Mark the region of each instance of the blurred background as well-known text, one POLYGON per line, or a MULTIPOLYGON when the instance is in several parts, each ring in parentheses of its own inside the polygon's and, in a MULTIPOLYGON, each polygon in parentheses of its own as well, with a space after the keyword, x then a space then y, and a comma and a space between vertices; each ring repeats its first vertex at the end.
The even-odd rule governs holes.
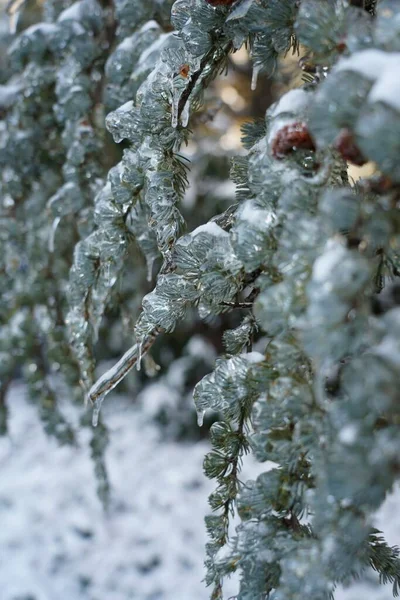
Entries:
MULTIPOLYGON (((203 517, 208 511, 207 498, 214 485, 202 475, 202 460, 208 448, 208 428, 217 415, 209 415, 203 427, 198 428, 192 401, 193 386, 213 367, 215 356, 222 351, 222 332, 238 325, 244 315, 239 312, 203 321, 193 312, 173 334, 158 341, 143 372, 133 371, 116 394, 107 398, 102 418, 109 431, 95 443, 107 444, 105 462, 110 482, 110 500, 106 510, 98 499, 92 460, 93 439, 90 427, 81 427, 84 411, 82 397, 72 398, 70 389, 54 369, 49 376, 60 410, 75 432, 74 443, 63 445, 45 433, 27 387, 20 380, 22 370, 17 367, 14 382, 1 386, 0 409, 7 413, 7 430, 0 439, 0 600, 206 600, 209 595, 202 581, 205 537, 203 517)), ((193 119, 193 137, 182 153, 191 161, 190 186, 183 203, 182 211, 190 231, 235 203, 235 188, 229 177, 231 158, 242 153, 240 129, 243 123, 253 118, 263 118, 267 108, 287 89, 299 85, 302 75, 297 56, 287 56, 274 79, 260 77, 255 91, 251 91, 252 71, 247 51, 243 49, 231 57, 228 71, 210 87, 205 107, 193 119)), ((121 297, 129 297, 129 310, 121 317, 118 304, 110 304, 100 337, 102 342, 96 350, 100 373, 112 364, 131 343, 131 335, 142 295, 151 290, 153 284, 147 281, 145 263, 138 251, 133 258, 134 276, 120 291, 121 297), (137 286, 142 294, 130 296, 131 288, 137 286)), ((4 86, 11 76, 7 50, 12 41, 4 0, 0 1, 0 118, 5 116, 4 86)), ((391 596, 391 588, 378 587, 376 580, 369 574, 369 582, 337 592, 337 600, 388 600, 391 596)), ((389 543, 394 545, 400 536, 400 519, 395 523, 393 517, 400 495, 393 494, 377 516, 377 527, 384 529, 389 543)), ((28 0, 16 28, 21 29, 41 19, 41 3, 28 0)), ((248 458, 244 463, 242 479, 255 477, 264 468, 248 458)), ((110 155, 114 164, 122 152, 110 141, 110 155)), ((234 579, 226 584, 226 599, 235 594, 236 583, 234 579)), ((367 166, 350 173, 355 180, 371 168, 367 166)))

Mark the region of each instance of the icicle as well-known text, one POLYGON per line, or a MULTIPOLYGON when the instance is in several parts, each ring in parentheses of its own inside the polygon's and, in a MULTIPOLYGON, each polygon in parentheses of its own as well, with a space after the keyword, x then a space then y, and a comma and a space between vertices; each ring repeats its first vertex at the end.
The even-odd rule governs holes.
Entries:
POLYGON ((251 90, 254 91, 256 90, 257 86, 258 77, 262 67, 260 66, 262 65, 253 65, 252 77, 251 84, 251 90))
POLYGON ((101 407, 105 398, 105 394, 98 397, 95 402, 94 405, 93 409, 92 422, 93 427, 97 427, 98 424, 101 407))
POLYGON ((177 92, 177 90, 174 90, 172 100, 172 127, 176 129, 178 125, 179 109, 180 92, 177 92))
POLYGON ((152 281, 152 277, 154 261, 154 258, 147 260, 147 281, 150 282, 152 281))
POLYGON ((203 425, 205 412, 207 411, 203 410, 200 410, 198 411, 197 412, 197 423, 199 427, 202 427, 203 425))
POLYGON ((52 225, 51 225, 48 243, 48 248, 50 253, 54 253, 55 245, 55 237, 57 229, 61 220, 61 217, 56 217, 53 221, 52 225))
POLYGON ((140 346, 136 344, 131 347, 114 366, 101 376, 91 388, 88 395, 89 400, 96 406, 97 401, 100 397, 102 402, 106 395, 116 387, 136 364, 140 355, 142 356, 149 351, 154 342, 161 331, 160 329, 156 329, 150 334, 140 346))

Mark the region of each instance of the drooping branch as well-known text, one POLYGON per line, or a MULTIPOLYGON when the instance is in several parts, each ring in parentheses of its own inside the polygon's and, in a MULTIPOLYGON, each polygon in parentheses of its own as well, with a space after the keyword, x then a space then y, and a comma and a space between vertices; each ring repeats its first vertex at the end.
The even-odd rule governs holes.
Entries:
POLYGON ((158 336, 162 331, 161 329, 155 329, 147 338, 143 344, 134 344, 111 369, 106 372, 91 388, 88 395, 89 400, 94 404, 104 397, 115 388, 122 379, 131 371, 133 367, 139 363, 141 359, 150 349, 156 340, 158 336))
MULTIPOLYGON (((217 48, 213 45, 207 53, 202 57, 198 70, 194 72, 190 80, 188 85, 181 95, 178 106, 178 120, 180 119, 191 94, 204 71, 209 64, 214 64, 214 68, 221 60, 220 56, 216 58, 214 56, 217 48)), ((224 50, 223 59, 232 50, 233 46, 231 41, 224 50)))

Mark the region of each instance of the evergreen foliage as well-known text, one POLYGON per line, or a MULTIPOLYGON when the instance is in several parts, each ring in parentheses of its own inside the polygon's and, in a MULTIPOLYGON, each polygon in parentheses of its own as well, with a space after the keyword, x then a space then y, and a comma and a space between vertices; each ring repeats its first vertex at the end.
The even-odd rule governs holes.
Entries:
MULTIPOLYGON (((168 335, 196 307, 201 318, 240 313, 240 325, 223 333, 224 353, 218 357, 213 371, 198 382, 193 396, 201 425, 207 409, 220 415, 211 428, 212 449, 203 463, 207 476, 216 480, 208 521, 207 578, 213 600, 223 599, 223 578, 238 570, 240 577, 238 600, 330 600, 337 585, 360 576, 368 566, 378 571, 382 583, 392 582, 394 596, 400 593, 399 549, 389 547, 370 520, 399 476, 399 393, 400 337, 399 276, 400 5, 394 0, 355 2, 338 0, 239 0, 234 2, 138 0, 107 2, 46 0, 40 22, 22 29, 9 47, 11 77, 0 89, 0 149, 2 213, 1 395, 20 364, 48 430, 63 442, 72 440, 74 433, 59 411, 48 373, 61 371, 75 392, 79 383, 94 406, 94 425, 105 397, 151 349, 158 337, 168 335), (227 67, 229 54, 247 45, 254 65, 253 89, 260 73, 272 76, 285 52, 300 52, 306 83, 282 96, 266 113, 265 121, 246 124, 242 131, 245 153, 233 161, 231 176, 237 187, 237 203, 186 233, 182 207, 190 169, 181 151, 191 135, 194 116, 206 101, 205 90, 227 67), (96 382, 94 351, 110 306, 129 324, 142 306, 132 332, 136 343, 96 382), (247 451, 271 466, 254 481, 240 481, 241 460, 247 451), (354 184, 348 174, 348 163, 361 165, 373 161, 376 174, 354 184), (155 288, 145 295, 147 277, 136 248, 145 256, 150 282, 157 264, 155 288), (241 518, 235 532, 229 525, 234 512, 241 518)), ((103 455, 107 432, 101 423, 94 431, 92 447, 103 499, 108 491, 103 455)))

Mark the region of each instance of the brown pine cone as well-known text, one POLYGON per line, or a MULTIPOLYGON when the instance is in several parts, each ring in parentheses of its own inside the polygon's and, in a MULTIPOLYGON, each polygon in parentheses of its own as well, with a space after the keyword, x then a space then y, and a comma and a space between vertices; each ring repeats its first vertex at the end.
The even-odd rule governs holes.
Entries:
POLYGON ((362 154, 360 150, 355 143, 353 135, 351 131, 347 129, 342 129, 335 141, 335 147, 343 158, 347 161, 357 166, 361 166, 366 164, 367 160, 362 154))
POLYGON ((295 151, 298 149, 304 149, 315 150, 315 144, 308 130, 306 123, 302 122, 295 122, 282 127, 276 134, 272 142, 271 148, 273 157, 278 159, 282 159, 290 153, 295 151))

